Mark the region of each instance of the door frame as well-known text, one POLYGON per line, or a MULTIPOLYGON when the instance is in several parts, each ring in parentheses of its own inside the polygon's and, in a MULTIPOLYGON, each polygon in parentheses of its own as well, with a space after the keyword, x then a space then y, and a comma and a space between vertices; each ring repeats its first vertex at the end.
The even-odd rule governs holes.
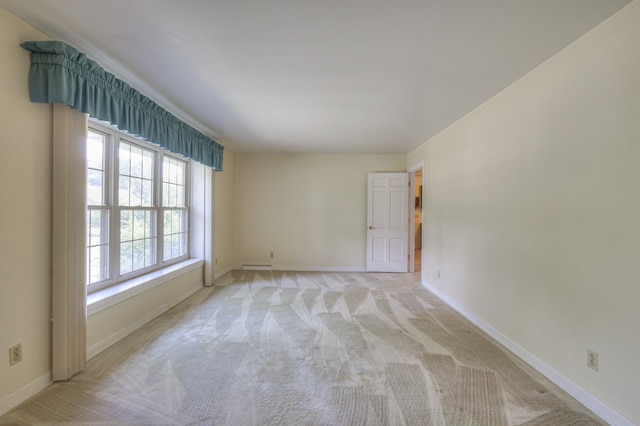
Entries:
MULTIPOLYGON (((417 184, 423 186, 423 205, 424 203, 424 161, 421 161, 407 168, 408 169, 411 195, 409 198, 409 206, 408 211, 412 213, 409 216, 409 232, 408 241, 409 245, 408 249, 409 255, 409 262, 408 269, 410 273, 415 273, 415 197, 415 185, 417 184), (421 182, 416 182, 416 172, 422 171, 421 182)), ((423 247, 424 245, 424 225, 422 226, 422 234, 423 247)), ((422 224, 424 224, 424 210, 423 208, 422 224)), ((424 255, 420 263, 423 264, 424 255)))

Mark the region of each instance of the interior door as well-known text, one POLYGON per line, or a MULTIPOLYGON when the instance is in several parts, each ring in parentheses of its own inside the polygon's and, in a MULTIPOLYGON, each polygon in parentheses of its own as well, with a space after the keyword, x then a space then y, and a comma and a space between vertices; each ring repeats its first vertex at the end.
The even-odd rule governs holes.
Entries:
POLYGON ((408 210, 408 196, 409 192, 408 173, 369 173, 368 177, 367 264, 367 271, 374 272, 408 272, 408 225, 409 221, 408 210))

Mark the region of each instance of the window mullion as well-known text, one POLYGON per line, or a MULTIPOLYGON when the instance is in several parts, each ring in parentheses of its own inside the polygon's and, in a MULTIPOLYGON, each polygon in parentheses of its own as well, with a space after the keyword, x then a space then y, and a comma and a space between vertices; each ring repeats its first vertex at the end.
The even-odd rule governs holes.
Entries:
POLYGON ((157 156, 158 166, 155 171, 155 195, 154 200, 157 213, 156 214, 156 252, 158 263, 163 264, 165 260, 164 257, 164 234, 163 230, 164 224, 164 209, 162 188, 163 184, 163 169, 164 155, 160 152, 157 156))
POLYGON ((185 236, 186 240, 186 255, 190 257, 190 250, 189 237, 191 234, 191 207, 191 166, 190 162, 186 162, 185 175, 184 177, 185 181, 185 193, 184 197, 185 201, 184 212, 186 222, 186 232, 185 236))
POLYGON ((111 150, 110 155, 111 168, 110 179, 109 203, 111 214, 111 226, 109 235, 111 240, 111 272, 113 281, 118 282, 120 275, 120 209, 118 203, 119 186, 118 179, 119 162, 117 153, 119 149, 119 138, 113 133, 111 133, 111 140, 110 146, 111 150))

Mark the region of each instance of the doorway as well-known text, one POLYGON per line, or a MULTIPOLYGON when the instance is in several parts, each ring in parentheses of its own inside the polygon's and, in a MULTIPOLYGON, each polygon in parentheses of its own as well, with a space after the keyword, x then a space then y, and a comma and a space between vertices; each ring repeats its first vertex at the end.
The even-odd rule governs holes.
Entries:
POLYGON ((406 272, 410 270, 407 261, 410 257, 408 250, 412 245, 410 241, 412 233, 407 218, 413 210, 412 206, 413 196, 410 186, 408 173, 403 172, 399 173, 368 173, 367 213, 367 257, 366 270, 370 272, 406 272))
POLYGON ((410 216, 410 242, 409 246, 410 252, 410 260, 409 271, 416 273, 421 273, 422 269, 423 227, 423 165, 419 164, 409 169, 412 192, 413 197, 410 197, 411 203, 410 210, 412 213, 410 216))

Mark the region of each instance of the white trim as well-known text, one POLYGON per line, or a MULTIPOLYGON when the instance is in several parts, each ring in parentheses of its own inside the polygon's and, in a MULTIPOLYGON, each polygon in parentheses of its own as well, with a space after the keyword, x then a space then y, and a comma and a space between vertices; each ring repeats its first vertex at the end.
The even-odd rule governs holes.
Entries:
MULTIPOLYGON (((415 175, 418 171, 422 171, 421 180, 421 187, 424 187, 424 160, 408 167, 407 171, 409 174, 411 193, 409 197, 409 211, 411 212, 409 216, 409 259, 409 272, 414 273, 415 271, 415 202, 414 204, 415 196, 415 188, 416 182, 415 175)), ((424 209, 421 217, 422 223, 424 223, 424 209)), ((421 240, 422 242, 423 235, 421 235, 421 240)), ((419 195, 423 197, 423 193, 419 195)), ((421 258, 421 260, 421 266, 423 263, 421 258)))
POLYGON ((278 266, 273 266, 273 270, 278 271, 285 271, 308 272, 366 272, 366 267, 329 267, 307 266, 284 266, 276 265, 278 266))
POLYGON ((1 399, 0 400, 0 415, 2 415, 38 393, 53 383, 51 377, 51 373, 50 371, 1 399))
POLYGON ((216 199, 215 194, 215 181, 216 173, 210 167, 204 167, 204 186, 203 211, 205 219, 203 239, 204 249, 203 257, 205 262, 204 281, 204 286, 212 286, 215 279, 215 266, 216 262, 215 245, 215 212, 216 208, 215 203, 216 199))
POLYGON ((243 264, 241 269, 244 270, 268 271, 272 271, 274 266, 270 265, 249 264, 243 264))
POLYGON ((216 275, 216 279, 221 277, 234 270, 246 270, 269 271, 280 271, 303 272, 367 272, 365 267, 360 266, 348 267, 334 267, 330 266, 326 267, 312 266, 297 266, 275 265, 267 265, 246 264, 227 268, 216 275))
MULTIPOLYGON (((92 358, 154 319, 167 311, 179 303, 183 301, 203 288, 203 283, 199 282, 188 290, 180 295, 168 301, 161 306, 150 312, 136 321, 130 324, 91 346, 87 351, 88 359, 92 358)), ((201 260, 198 264, 199 267, 201 260)))
POLYGON ((415 172, 421 169, 424 169, 425 165, 425 164, 424 160, 421 161, 407 168, 407 172, 410 173, 415 172))
POLYGON ((213 194, 215 173, 210 168, 196 162, 191 161, 191 204, 189 220, 190 222, 190 252, 192 257, 200 258, 204 260, 204 285, 209 286, 213 285, 214 278, 214 265, 215 263, 213 241, 214 242, 213 228, 214 220, 214 198, 213 194))
POLYGON ((240 266, 235 266, 229 267, 219 271, 216 270, 214 281, 225 275, 233 270, 242 269, 242 265, 238 265, 240 266))
POLYGON ((422 285, 454 309, 520 358, 573 397, 594 413, 610 424, 620 426, 635 426, 635 424, 601 401, 571 381, 492 326, 474 314, 468 311, 454 300, 434 287, 423 281, 422 285))
POLYGON ((408 273, 415 273, 415 201, 415 171, 411 172, 408 172, 409 176, 409 182, 408 211, 409 215, 408 238, 408 252, 409 256, 408 265, 408 273))
POLYGON ((188 259, 188 260, 172 265, 106 288, 87 295, 87 316, 91 316, 155 287, 163 284, 179 276, 198 268, 201 268, 204 262, 200 259, 188 259))

